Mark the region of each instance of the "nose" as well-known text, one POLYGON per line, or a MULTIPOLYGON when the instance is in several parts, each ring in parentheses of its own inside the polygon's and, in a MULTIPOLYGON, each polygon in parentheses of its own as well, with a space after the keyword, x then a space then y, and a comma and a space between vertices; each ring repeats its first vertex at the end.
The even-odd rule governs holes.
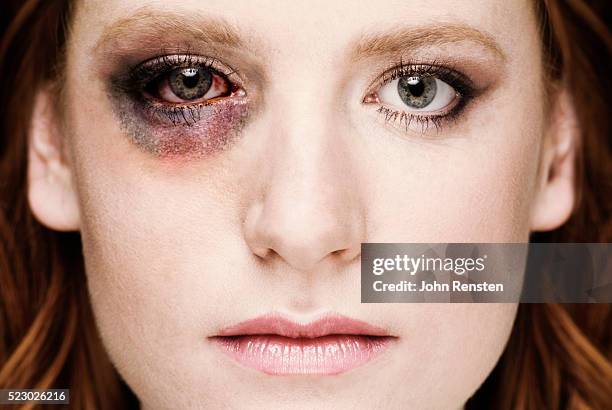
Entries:
POLYGON ((314 115, 297 112, 292 113, 285 105, 282 124, 278 124, 270 142, 270 149, 266 151, 268 159, 263 166, 267 171, 264 175, 266 180, 259 199, 253 202, 247 210, 244 229, 246 241, 254 254, 267 261, 279 260, 300 271, 312 271, 317 269, 318 265, 326 262, 347 263, 359 256, 364 234, 364 215, 361 205, 358 180, 350 153, 346 136, 342 135, 324 115, 318 116, 319 121, 313 121, 314 115))

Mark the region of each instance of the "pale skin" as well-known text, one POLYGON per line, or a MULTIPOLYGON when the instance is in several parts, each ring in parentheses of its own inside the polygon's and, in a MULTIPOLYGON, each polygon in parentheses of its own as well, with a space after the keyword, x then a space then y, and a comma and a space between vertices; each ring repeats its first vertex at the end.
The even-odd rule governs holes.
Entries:
POLYGON ((334 2, 233 1, 87 1, 77 4, 69 43, 61 104, 48 88, 39 90, 32 121, 29 154, 29 203, 35 215, 44 225, 59 231, 80 231, 95 318, 106 349, 120 373, 146 408, 425 408, 438 409, 461 408, 492 370, 507 342, 517 308, 516 304, 360 304, 359 255, 361 242, 527 242, 530 232, 552 230, 567 221, 574 203, 574 160, 578 134, 572 102, 562 85, 549 88, 540 59, 541 47, 531 3, 522 1, 420 1, 334 2), (197 156, 162 158, 137 146, 122 125, 107 89, 109 77, 128 63, 135 64, 186 44, 191 52, 212 55, 236 70, 251 105, 238 137, 224 149, 197 156), (336 312, 381 326, 398 336, 398 344, 376 360, 337 376, 271 376, 241 367, 223 355, 205 339, 224 326, 275 310, 305 322, 325 312, 336 312), (375 79, 396 63, 411 61, 451 63, 483 90, 452 120, 424 129, 420 123, 394 124, 375 111, 383 104, 409 110, 394 103, 365 100, 375 79), (201 34, 172 29, 157 34, 153 25, 170 21, 177 27, 201 27, 201 34), (212 29, 225 24, 232 35, 212 29), (129 17, 140 15, 139 27, 129 17))

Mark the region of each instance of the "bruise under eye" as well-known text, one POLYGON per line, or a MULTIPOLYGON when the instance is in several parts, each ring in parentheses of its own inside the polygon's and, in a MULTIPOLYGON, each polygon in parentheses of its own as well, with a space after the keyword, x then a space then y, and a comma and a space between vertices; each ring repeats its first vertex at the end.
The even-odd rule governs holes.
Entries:
POLYGON ((239 136, 248 116, 249 105, 246 93, 240 85, 243 81, 239 78, 231 79, 236 71, 215 59, 192 55, 167 55, 146 61, 124 74, 120 73, 110 78, 109 89, 116 115, 130 140, 140 149, 158 158, 194 158, 212 155, 228 148, 239 136))
POLYGON ((191 106, 182 106, 178 105, 172 108, 167 108, 165 104, 158 104, 163 107, 143 105, 132 99, 122 99, 115 108, 122 126, 130 140, 139 148, 156 157, 168 159, 177 158, 199 158, 213 155, 227 149, 238 139, 248 116, 249 108, 247 99, 243 97, 236 98, 222 98, 218 102, 210 104, 195 104, 191 106))

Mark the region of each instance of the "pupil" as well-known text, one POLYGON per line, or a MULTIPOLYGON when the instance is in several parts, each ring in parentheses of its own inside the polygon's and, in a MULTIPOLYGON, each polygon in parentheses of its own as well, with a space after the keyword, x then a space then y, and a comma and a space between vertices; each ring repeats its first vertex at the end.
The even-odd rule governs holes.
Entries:
POLYGON ((419 81, 413 84, 408 83, 408 88, 411 94, 416 97, 420 97, 423 93, 425 88, 423 83, 424 82, 419 80, 419 81))
POLYGON ((200 76, 196 69, 188 69, 183 71, 182 76, 182 81, 186 88, 193 88, 197 86, 200 80, 200 76))

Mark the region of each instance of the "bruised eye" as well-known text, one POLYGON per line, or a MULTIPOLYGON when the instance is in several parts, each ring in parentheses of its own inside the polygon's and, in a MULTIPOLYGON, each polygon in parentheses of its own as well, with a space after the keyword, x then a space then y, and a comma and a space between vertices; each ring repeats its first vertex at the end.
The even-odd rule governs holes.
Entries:
POLYGON ((182 67, 176 68, 167 73, 160 76, 145 87, 146 93, 158 100, 165 102, 180 104, 191 103, 199 103, 219 97, 226 96, 230 94, 231 89, 229 81, 220 74, 209 68, 194 66, 192 67, 182 67))
POLYGON ((458 93, 452 86, 441 80, 431 75, 412 75, 400 77, 383 85, 378 92, 378 96, 381 102, 401 108, 407 107, 410 111, 435 112, 447 109, 454 104, 459 97, 458 93))

